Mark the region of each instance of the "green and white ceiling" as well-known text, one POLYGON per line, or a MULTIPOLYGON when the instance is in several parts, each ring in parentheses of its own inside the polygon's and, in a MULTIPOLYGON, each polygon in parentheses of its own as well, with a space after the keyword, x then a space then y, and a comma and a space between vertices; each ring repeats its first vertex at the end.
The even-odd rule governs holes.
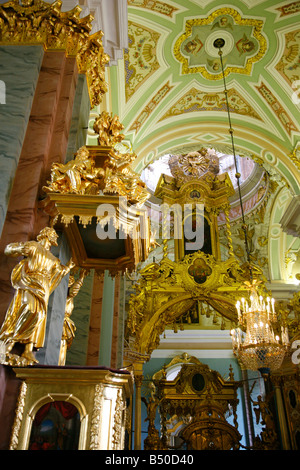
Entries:
MULTIPOLYGON (((117 66, 110 67, 107 71, 109 90, 101 106, 117 115, 124 126, 126 141, 137 155, 133 168, 140 173, 150 163, 167 153, 183 153, 203 147, 212 147, 224 153, 231 153, 231 143, 223 83, 218 52, 213 45, 214 40, 220 37, 225 40, 223 57, 235 146, 239 154, 253 158, 281 187, 281 203, 274 199, 270 210, 268 223, 277 224, 290 199, 300 193, 300 143, 297 151, 300 135, 300 1, 290 2, 275 2, 271 0, 233 0, 226 4, 209 0, 128 0, 128 30, 129 44, 117 66)), ((91 130, 88 141, 91 145, 97 141, 91 130)), ((273 278, 282 278, 282 273, 275 273, 273 278)), ((91 115, 100 112, 98 107, 91 115)))

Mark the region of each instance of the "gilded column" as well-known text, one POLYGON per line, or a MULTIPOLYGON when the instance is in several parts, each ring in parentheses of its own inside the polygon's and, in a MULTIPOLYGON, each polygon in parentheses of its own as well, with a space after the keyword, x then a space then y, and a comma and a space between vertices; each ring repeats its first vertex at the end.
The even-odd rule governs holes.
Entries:
POLYGON ((141 395, 141 389, 143 378, 142 372, 141 371, 137 371, 136 373, 135 371, 135 419, 134 426, 135 424, 134 435, 134 450, 141 450, 141 395))
POLYGON ((281 391, 280 383, 280 379, 272 378, 273 385, 274 385, 276 401, 277 409, 277 413, 280 430, 282 445, 283 450, 290 450, 290 443, 284 408, 281 391))

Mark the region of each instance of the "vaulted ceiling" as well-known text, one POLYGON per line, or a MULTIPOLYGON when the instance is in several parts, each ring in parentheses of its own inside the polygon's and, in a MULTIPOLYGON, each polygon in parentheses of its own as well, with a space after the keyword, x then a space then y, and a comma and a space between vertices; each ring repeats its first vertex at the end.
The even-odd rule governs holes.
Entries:
POLYGON ((128 0, 128 25, 129 45, 122 62, 119 66, 110 68, 110 80, 115 85, 110 98, 112 110, 118 114, 125 128, 125 134, 137 154, 136 169, 139 170, 152 159, 167 151, 204 144, 225 147, 230 142, 222 76, 218 51, 213 45, 215 38, 222 37, 225 41, 223 55, 230 108, 236 144, 242 152, 256 156, 275 167, 297 188, 292 174, 296 172, 290 156, 299 139, 300 107, 297 91, 300 87, 299 79, 300 55, 300 2, 281 2, 252 0, 246 1, 233 1, 229 4, 206 0, 162 1, 128 0))
MULTIPOLYGON (((124 59, 106 71, 110 87, 103 106, 118 115, 123 125, 127 143, 137 155, 134 165, 136 171, 140 173, 147 165, 166 153, 183 153, 203 147, 212 147, 224 153, 232 152, 223 82, 218 51, 213 45, 215 39, 222 38, 226 41, 223 52, 228 98, 236 148, 239 154, 254 159, 263 170, 267 172, 271 184, 268 198, 279 186, 282 191, 274 196, 268 217, 268 233, 263 233, 262 238, 273 238, 274 244, 270 242, 266 254, 267 259, 272 250, 287 252, 290 243, 286 241, 283 249, 275 230, 288 206, 290 199, 300 193, 300 145, 297 151, 300 130, 300 2, 275 2, 271 0, 233 0, 228 4, 207 0, 128 0, 128 47, 124 53, 124 59)), ((269 278, 282 279, 283 257, 269 278)), ((88 139, 92 144, 94 138, 91 131, 88 139)))

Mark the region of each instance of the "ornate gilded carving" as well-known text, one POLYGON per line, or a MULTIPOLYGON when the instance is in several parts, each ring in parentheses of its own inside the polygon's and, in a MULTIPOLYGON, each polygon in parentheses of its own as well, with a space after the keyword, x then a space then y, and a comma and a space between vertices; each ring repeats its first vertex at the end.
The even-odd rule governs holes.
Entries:
POLYGON ((203 364, 196 358, 184 354, 173 359, 164 369, 152 376, 156 386, 162 425, 161 445, 165 448, 172 448, 169 437, 172 433, 172 423, 177 423, 177 429, 181 426, 180 436, 188 449, 201 450, 215 450, 238 449, 241 436, 238 431, 237 418, 237 389, 241 384, 233 379, 234 375, 230 374, 230 379, 225 381, 218 372, 211 370, 208 366, 203 364), (165 373, 170 367, 173 371, 174 364, 178 364, 180 369, 174 380, 166 380, 165 373), (234 426, 228 423, 226 419, 229 409, 234 415, 234 426))
POLYGON ((25 401, 27 390, 27 384, 24 382, 22 382, 19 393, 17 405, 15 413, 15 417, 13 426, 12 431, 10 445, 10 450, 16 450, 18 446, 19 441, 19 437, 21 426, 22 421, 24 416, 24 411, 25 401))
POLYGON ((145 185, 141 180, 138 174, 133 171, 131 167, 136 156, 133 152, 121 153, 115 146, 125 138, 121 131, 124 127, 119 121, 118 116, 114 116, 104 111, 96 119, 94 123, 94 129, 98 134, 98 141, 99 147, 82 146, 77 152, 74 159, 64 164, 58 163, 53 163, 51 171, 51 177, 47 184, 43 189, 47 193, 73 194, 90 195, 111 194, 125 197, 129 202, 141 207, 150 196, 145 185), (97 164, 95 161, 98 155, 100 160, 97 164))
POLYGON ((257 401, 255 401, 251 398, 252 403, 254 412, 256 417, 256 424, 261 424, 264 426, 260 435, 255 437, 254 444, 254 449, 259 450, 274 450, 279 449, 279 444, 278 437, 276 432, 275 423, 272 411, 271 412, 270 401, 273 396, 274 392, 270 392, 264 399, 260 394, 257 398, 257 401))
POLYGON ((123 140, 125 136, 121 132, 124 128, 123 124, 121 124, 117 115, 114 116, 106 111, 104 111, 97 117, 96 117, 93 125, 93 129, 98 136, 98 145, 103 146, 114 147, 123 140))
POLYGON ((151 195, 137 173, 132 170, 132 163, 136 156, 133 152, 122 153, 118 146, 124 138, 122 132, 123 126, 119 121, 118 117, 104 111, 96 119, 94 123, 94 129, 98 134, 98 145, 92 146, 82 146, 76 153, 73 160, 62 163, 53 163, 49 180, 43 189, 46 194, 45 199, 40 202, 40 207, 51 217, 53 225, 60 223, 64 225, 66 234, 77 266, 86 269, 94 269, 99 273, 103 273, 107 269, 113 277, 121 271, 135 269, 138 263, 145 260, 150 250, 150 229, 148 215, 142 206, 151 195), (109 240, 111 257, 107 257, 107 244, 104 250, 102 240, 109 240), (96 248, 93 256, 88 248, 92 238, 96 248), (99 239, 99 243, 95 243, 95 237, 99 239), (81 230, 88 227, 87 231, 81 230))
POLYGON ((48 4, 42 0, 12 0, 0 6, 0 45, 15 45, 28 44, 33 45, 42 44, 47 51, 64 51, 68 57, 76 57, 79 73, 86 74, 90 95, 91 107, 98 105, 101 101, 103 95, 107 90, 107 85, 105 81, 105 66, 109 61, 109 56, 105 54, 102 44, 102 31, 89 35, 92 28, 91 22, 93 18, 91 14, 84 18, 79 17, 81 10, 79 6, 67 12, 61 12, 62 2, 58 0, 48 4))
POLYGON ((173 176, 176 178, 177 184, 182 184, 200 177, 206 173, 210 172, 215 175, 219 173, 219 160, 217 156, 214 151, 209 150, 205 148, 201 148, 199 151, 191 152, 187 154, 181 155, 172 155, 169 160, 170 169, 173 176))
POLYGON ((182 261, 174 262, 167 258, 158 263, 151 263, 140 271, 140 280, 134 285, 135 292, 129 299, 128 321, 127 326, 129 335, 134 338, 134 347, 139 353, 150 354, 159 345, 159 337, 167 325, 172 325, 174 321, 191 308, 197 300, 204 301, 208 303, 223 316, 233 322, 237 321, 235 304, 242 291, 246 292, 246 286, 242 283, 249 274, 246 267, 241 268, 234 258, 223 261, 216 261, 212 256, 197 252, 191 255, 187 255, 182 261), (195 266, 195 262, 203 262, 209 269, 210 273, 202 284, 197 282, 198 276, 195 280, 195 267, 191 272, 191 267, 195 266))
POLYGON ((94 155, 91 154, 86 146, 82 146, 77 152, 73 160, 71 160, 64 164, 60 163, 53 163, 51 170, 51 179, 47 183, 48 185, 43 188, 45 192, 56 192, 64 194, 98 194, 103 183, 104 173, 103 168, 95 168, 95 162, 94 155))
MULTIPOLYGON (((125 371, 117 372, 104 368, 86 368, 80 369, 76 368, 54 367, 18 367, 13 370, 18 380, 22 381, 19 400, 16 412, 16 417, 12 434, 11 449, 25 450, 29 448, 32 425, 38 410, 47 403, 58 401, 64 401, 77 407, 80 418, 79 429, 78 450, 112 450, 112 432, 114 421, 114 404, 117 399, 117 392, 124 402, 132 396, 133 390, 133 383, 131 375, 125 371), (105 417, 103 414, 105 404, 109 406, 105 409, 105 417)), ((123 428, 119 446, 124 445, 123 428)))
POLYGON ((10 243, 5 250, 5 255, 14 257, 25 256, 14 268, 11 275, 11 281, 15 291, 14 297, 7 311, 5 319, 0 331, 0 341, 3 341, 6 347, 6 364, 24 366, 38 362, 33 353, 33 349, 43 347, 45 335, 47 312, 49 296, 59 284, 62 279, 74 266, 72 258, 65 267, 60 262, 50 251, 51 245, 57 245, 57 234, 53 228, 45 227, 39 234, 36 241, 30 241, 22 243, 10 243), (25 349, 21 356, 10 353, 15 343, 25 344, 25 349))
POLYGON ((119 388, 117 395, 117 396, 114 415, 114 424, 113 429, 112 446, 113 450, 120 450, 123 448, 122 444, 122 440, 124 429, 124 422, 123 418, 124 414, 124 411, 126 407, 123 398, 122 390, 120 389, 119 388))

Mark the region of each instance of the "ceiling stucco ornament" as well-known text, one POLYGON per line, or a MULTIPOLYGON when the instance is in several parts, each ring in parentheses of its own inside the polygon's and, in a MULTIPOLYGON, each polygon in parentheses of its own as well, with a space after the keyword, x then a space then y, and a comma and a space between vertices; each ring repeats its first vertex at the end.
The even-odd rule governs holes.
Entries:
POLYGON ((157 0, 153 0, 150 2, 147 0, 128 0, 128 5, 130 6, 142 8, 144 9, 148 9, 156 13, 170 17, 172 17, 178 10, 178 8, 177 8, 172 5, 170 5, 166 2, 157 0))
POLYGON ((185 32, 176 40, 173 52, 175 57, 182 65, 181 70, 183 74, 196 73, 200 73, 204 78, 217 80, 222 78, 220 61, 216 48, 212 45, 217 37, 221 37, 225 40, 224 52, 225 75, 232 73, 250 74, 254 63, 260 60, 265 54, 267 47, 266 39, 262 33, 263 21, 258 19, 242 18, 240 14, 235 10, 231 8, 222 8, 216 10, 206 18, 196 18, 187 20, 185 24, 185 32))
POLYGON ((129 47, 125 50, 124 57, 124 62, 126 81, 125 86, 126 98, 128 101, 135 92, 159 67, 159 63, 156 56, 156 51, 157 43, 160 38, 160 34, 150 29, 129 21, 128 26, 128 35, 129 47))
MULTIPOLYGON (((192 87, 172 105, 164 115, 160 119, 161 122, 165 119, 176 116, 197 111, 199 112, 203 111, 226 112, 225 105, 225 100, 224 93, 211 91, 209 92, 202 91, 194 87, 192 87)), ((228 96, 230 111, 243 116, 251 117, 255 119, 262 120, 260 115, 255 110, 239 92, 233 88, 228 90, 228 96)))

